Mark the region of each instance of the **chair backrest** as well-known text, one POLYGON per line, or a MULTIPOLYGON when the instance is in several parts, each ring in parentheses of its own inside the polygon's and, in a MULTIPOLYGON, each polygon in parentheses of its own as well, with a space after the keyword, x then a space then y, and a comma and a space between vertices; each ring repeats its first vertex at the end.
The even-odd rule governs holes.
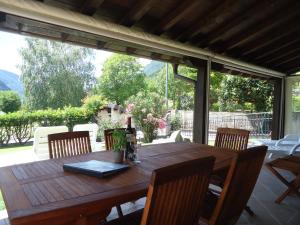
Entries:
POLYGON ((203 158, 187 161, 162 168, 153 171, 150 185, 148 189, 147 199, 142 218, 141 225, 192 225, 197 224, 201 211, 201 207, 208 188, 209 180, 212 170, 215 158, 211 156, 203 158))
POLYGON ((49 154, 51 159, 54 158, 58 158, 71 156, 89 153, 91 152, 91 147, 90 143, 89 132, 87 131, 78 131, 76 132, 68 132, 53 134, 48 135, 49 154))
MULTIPOLYGON (((117 129, 120 130, 124 130, 125 132, 126 128, 117 128, 115 129, 108 129, 104 130, 105 146, 107 151, 108 150, 112 150, 113 148, 113 143, 114 143, 112 135, 113 131, 117 129)), ((133 128, 132 127, 134 135, 136 136, 136 130, 137 129, 133 128)))
POLYGON ((90 137, 90 139, 92 151, 95 151, 96 139, 97 139, 98 125, 96 123, 92 123, 90 124, 78 124, 73 127, 73 131, 89 131, 90 137))
POLYGON ((234 150, 242 150, 247 148, 250 131, 241 129, 231 128, 218 128, 217 131, 217 133, 215 141, 215 146, 217 147, 226 148, 234 150))
POLYGON ((65 132, 69 131, 67 126, 50 126, 48 127, 38 127, 35 129, 34 136, 34 140, 33 147, 34 151, 40 160, 41 159, 49 159, 48 139, 48 135, 51 134, 65 132))
POLYGON ((267 150, 267 146, 258 146, 242 151, 236 152, 236 155, 232 161, 229 171, 225 180, 224 186, 213 213, 209 221, 209 225, 231 225, 236 224, 251 195, 255 185, 261 169, 267 150))

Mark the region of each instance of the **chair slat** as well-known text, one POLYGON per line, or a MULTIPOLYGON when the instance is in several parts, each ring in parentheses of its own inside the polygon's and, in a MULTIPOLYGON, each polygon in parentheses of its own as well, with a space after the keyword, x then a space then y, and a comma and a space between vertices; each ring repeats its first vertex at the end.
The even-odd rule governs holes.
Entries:
POLYGON ((218 128, 217 131, 217 133, 215 141, 215 146, 218 147, 231 149, 236 150, 242 150, 247 148, 250 131, 241 129, 231 128, 218 128))
POLYGON ((90 153, 91 151, 91 146, 89 136, 89 132, 87 131, 78 131, 74 132, 68 132, 52 134, 48 135, 48 139, 49 151, 50 158, 58 158, 72 156, 82 154, 90 153))
POLYGON ((209 179, 212 169, 214 161, 214 157, 205 157, 207 158, 197 159, 158 169, 153 172, 150 186, 149 186, 146 204, 143 215, 141 225, 177 225, 196 224, 200 215, 201 207, 208 187, 209 179))

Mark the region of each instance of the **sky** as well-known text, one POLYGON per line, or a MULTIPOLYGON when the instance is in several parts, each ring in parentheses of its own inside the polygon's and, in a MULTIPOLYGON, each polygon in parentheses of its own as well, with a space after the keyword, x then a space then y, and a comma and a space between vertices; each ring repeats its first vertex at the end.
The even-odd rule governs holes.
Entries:
MULTIPOLYGON (((21 72, 17 65, 20 65, 22 61, 18 51, 19 48, 26 46, 25 38, 26 37, 21 35, 5 32, 0 31, 0 69, 15 73, 15 74, 20 75, 21 72)), ((107 51, 97 50, 95 50, 96 53, 95 60, 94 64, 96 69, 95 76, 100 76, 103 63, 112 53, 107 51)), ((150 61, 151 60, 140 58, 138 60, 143 66, 147 65, 150 61)))

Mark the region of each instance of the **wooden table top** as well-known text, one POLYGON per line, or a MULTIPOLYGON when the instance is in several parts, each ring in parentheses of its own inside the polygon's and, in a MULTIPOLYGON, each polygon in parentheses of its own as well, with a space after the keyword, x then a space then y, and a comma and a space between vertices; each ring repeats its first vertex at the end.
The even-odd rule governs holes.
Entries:
POLYGON ((96 152, 80 156, 51 160, 47 160, 30 163, 16 165, 0 168, 0 185, 11 224, 32 224, 37 221, 78 215, 82 216, 96 213, 100 210, 107 210, 118 204, 134 200, 146 195, 152 171, 157 168, 190 159, 212 155, 216 157, 214 171, 220 170, 228 167, 233 156, 234 152, 205 145, 188 143, 170 143, 166 144, 152 145, 142 147, 139 151, 140 164, 132 166, 127 170, 109 177, 101 179, 84 175, 71 173, 63 171, 62 164, 90 160, 114 161, 112 152, 96 152))

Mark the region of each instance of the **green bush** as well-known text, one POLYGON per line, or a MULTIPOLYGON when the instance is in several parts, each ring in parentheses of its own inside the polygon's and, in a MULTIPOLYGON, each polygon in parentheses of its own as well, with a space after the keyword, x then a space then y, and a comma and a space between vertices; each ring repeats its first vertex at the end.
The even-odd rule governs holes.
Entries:
POLYGON ((103 141, 104 139, 104 130, 109 129, 122 128, 122 124, 119 122, 114 122, 110 120, 112 119, 108 118, 107 119, 105 118, 100 118, 98 126, 99 128, 97 134, 97 138, 99 141, 103 141))
POLYGON ((107 100, 102 96, 100 95, 93 95, 91 96, 87 96, 83 101, 83 107, 87 109, 88 110, 92 111, 96 113, 102 108, 108 104, 107 100))
POLYGON ((171 131, 175 131, 180 129, 182 125, 182 123, 180 115, 177 113, 174 115, 172 115, 170 123, 171 127, 171 131))
POLYGON ((6 113, 17 111, 20 109, 21 105, 21 100, 19 96, 16 92, 12 91, 0 91, 0 111, 2 111, 6 113))
POLYGON ((94 113, 84 108, 76 107, 69 107, 62 110, 61 109, 55 110, 47 109, 49 110, 40 110, 31 112, 25 111, 21 111, 0 115, 0 145, 6 145, 12 136, 20 145, 26 143, 32 136, 33 127, 36 125, 43 126, 53 126, 64 125, 68 126, 69 130, 72 130, 72 127, 76 124, 88 123, 93 119, 94 113))

